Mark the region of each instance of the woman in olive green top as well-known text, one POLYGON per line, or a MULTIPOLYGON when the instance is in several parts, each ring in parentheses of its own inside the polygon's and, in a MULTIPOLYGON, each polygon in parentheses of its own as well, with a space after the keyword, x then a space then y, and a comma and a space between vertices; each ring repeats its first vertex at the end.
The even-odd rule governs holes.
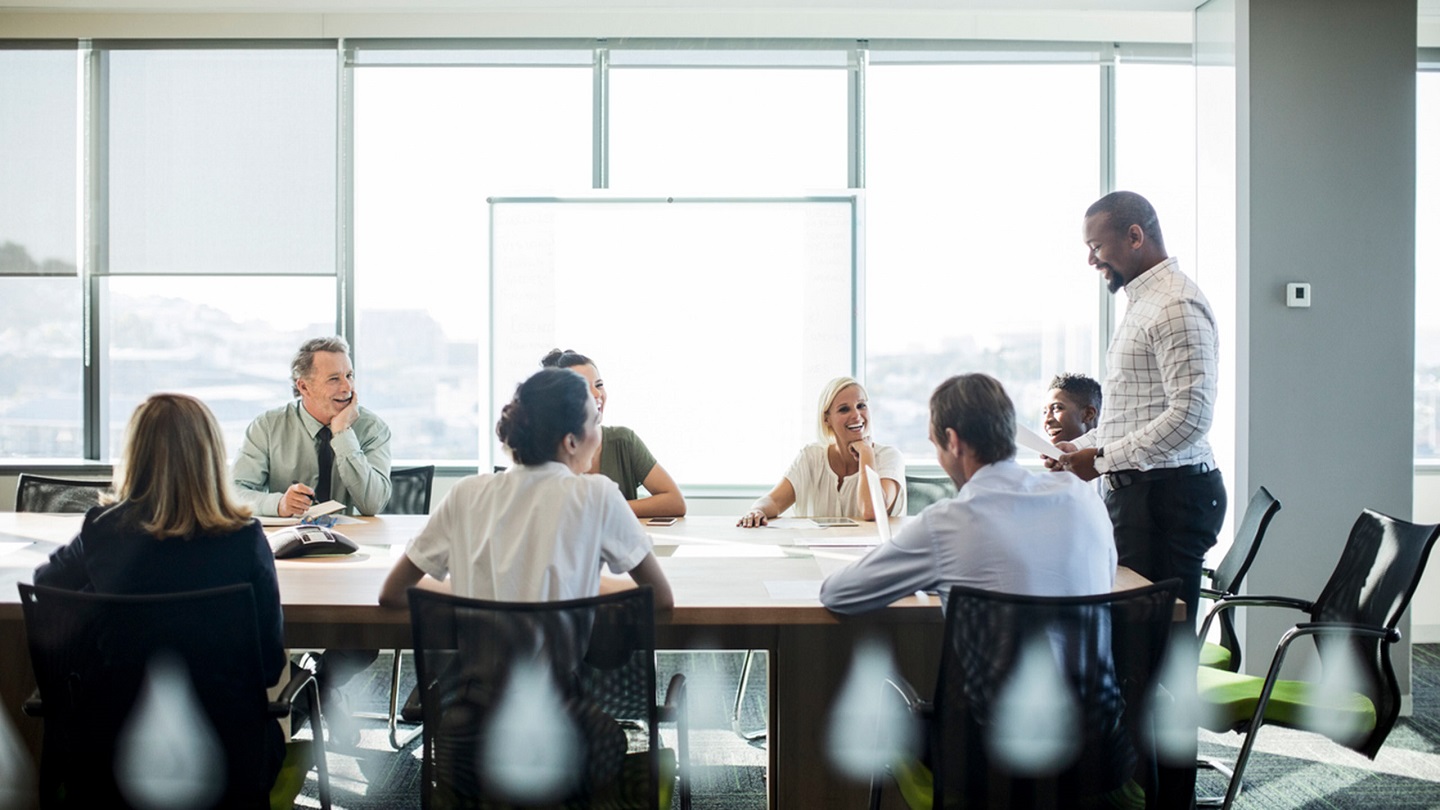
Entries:
MULTIPOLYGON (((683 516, 686 511, 685 501, 673 479, 657 461, 640 438, 630 428, 602 425, 601 447, 589 472, 602 475, 616 482, 637 517, 683 516), (638 497, 641 485, 649 493, 648 497, 638 497)), ((571 350, 554 349, 541 360, 542 367, 570 368, 587 379, 602 420, 607 396, 603 381, 594 362, 587 357, 571 350)))

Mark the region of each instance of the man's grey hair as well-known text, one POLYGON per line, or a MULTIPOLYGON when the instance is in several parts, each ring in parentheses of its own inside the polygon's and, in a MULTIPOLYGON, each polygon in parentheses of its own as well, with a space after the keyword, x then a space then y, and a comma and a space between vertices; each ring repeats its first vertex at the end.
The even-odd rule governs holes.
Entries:
POLYGON ((343 337, 336 336, 309 339, 301 346, 292 360, 291 366, 292 396, 299 397, 300 393, 296 384, 297 381, 310 375, 314 367, 314 356, 316 352, 329 352, 340 353, 349 356, 349 345, 343 337))

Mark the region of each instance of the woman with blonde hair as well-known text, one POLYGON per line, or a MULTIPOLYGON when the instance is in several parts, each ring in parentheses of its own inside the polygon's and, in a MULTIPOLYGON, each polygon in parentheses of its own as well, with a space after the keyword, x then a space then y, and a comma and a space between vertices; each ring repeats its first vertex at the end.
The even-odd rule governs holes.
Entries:
MULTIPOLYGON (((182 394, 162 393, 149 396, 131 416, 120 465, 115 503, 90 508, 76 537, 55 552, 35 571, 35 585, 110 594, 163 594, 209 589, 241 583, 251 584, 254 595, 264 671, 272 683, 278 681, 286 666, 280 601, 274 557, 258 520, 232 498, 222 433, 210 410, 200 400, 182 394)), ((285 752, 283 733, 276 722, 266 744, 272 776, 278 771, 285 752)))
POLYGON ((876 520, 868 483, 861 470, 867 466, 879 474, 888 516, 905 514, 904 465, 903 456, 898 449, 874 443, 872 436, 868 394, 856 379, 846 376, 833 379, 823 389, 819 402, 819 430, 823 440, 803 447, 783 479, 767 494, 758 499, 737 523, 744 528, 762 526, 792 506, 797 517, 847 517, 876 520))

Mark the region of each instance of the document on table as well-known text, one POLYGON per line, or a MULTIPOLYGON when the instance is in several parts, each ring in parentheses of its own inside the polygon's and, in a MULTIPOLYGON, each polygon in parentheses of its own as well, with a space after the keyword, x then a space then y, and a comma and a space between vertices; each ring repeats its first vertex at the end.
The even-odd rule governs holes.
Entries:
POLYGON ((876 518, 879 544, 888 543, 892 537, 889 522, 887 518, 888 512, 885 505, 885 497, 881 479, 877 471, 868 465, 863 467, 873 511, 876 518))
POLYGON ((33 544, 30 541, 20 542, 0 541, 0 558, 28 547, 33 544))

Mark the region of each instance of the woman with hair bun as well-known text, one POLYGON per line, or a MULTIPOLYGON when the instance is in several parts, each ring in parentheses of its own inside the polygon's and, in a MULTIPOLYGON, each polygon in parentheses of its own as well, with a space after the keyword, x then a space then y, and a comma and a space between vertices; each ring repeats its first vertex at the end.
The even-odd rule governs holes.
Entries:
MULTIPOLYGON (((616 482, 636 517, 680 517, 686 514, 686 504, 675 481, 654 457, 641 439, 629 427, 605 426, 602 430, 601 445, 589 472, 602 475, 616 482), (639 497, 639 490, 643 485, 648 497, 639 497)), ((607 396, 604 382, 595 363, 588 357, 572 350, 553 349, 540 361, 543 368, 568 368, 586 378, 602 420, 607 396)))
MULTIPOLYGON (((595 596, 602 591, 601 564, 615 574, 627 574, 637 585, 651 585, 657 610, 673 607, 672 591, 652 552, 651 541, 612 482, 588 473, 601 443, 598 409, 584 377, 566 369, 544 368, 519 385, 511 402, 503 410, 495 431, 517 464, 504 472, 467 477, 456 484, 436 508, 422 532, 412 539, 382 586, 379 602, 386 607, 406 607, 409 586, 446 590, 440 581, 450 579, 450 591, 463 597, 507 601, 557 601, 595 596)), ((620 586, 606 582, 606 591, 620 586)))
POLYGON ((793 505, 795 515, 801 517, 851 517, 869 521, 877 519, 866 478, 861 472, 863 467, 873 468, 880 476, 888 515, 905 515, 906 502, 904 486, 905 470, 903 456, 898 449, 873 442, 867 393, 857 380, 847 376, 832 379, 822 391, 819 402, 819 430, 823 440, 803 447, 784 477, 769 493, 757 500, 738 522, 741 527, 761 527, 793 505))

